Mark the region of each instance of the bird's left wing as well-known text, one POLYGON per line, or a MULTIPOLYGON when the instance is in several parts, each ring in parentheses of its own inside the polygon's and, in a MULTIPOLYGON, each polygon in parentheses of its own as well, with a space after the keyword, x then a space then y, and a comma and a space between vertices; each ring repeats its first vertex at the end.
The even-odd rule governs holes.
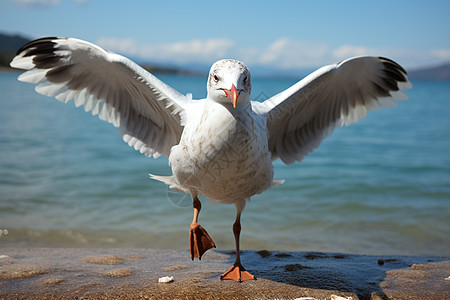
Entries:
POLYGON ((382 105, 390 107, 397 105, 395 100, 404 100, 408 97, 401 91, 412 87, 404 69, 399 65, 390 59, 378 57, 356 57, 331 65, 326 66, 314 72, 288 89, 261 103, 252 102, 254 112, 267 116, 267 128, 269 137, 269 146, 273 159, 280 158, 284 163, 289 164, 300 161, 319 146, 321 142, 333 132, 334 128, 350 124, 366 116, 368 110, 378 110, 382 105))
POLYGON ((111 52, 88 42, 72 38, 43 38, 30 42, 19 49, 16 56, 11 63, 11 67, 28 70, 19 76, 19 80, 36 84, 36 91, 44 95, 56 97, 60 101, 66 103, 73 99, 76 106, 83 106, 86 112, 90 111, 101 119, 110 123, 119 128, 120 135, 128 144, 147 156, 157 157, 161 154, 168 157, 171 147, 179 143, 185 120, 185 106, 189 104, 191 99, 179 93, 142 68, 123 56, 111 52))

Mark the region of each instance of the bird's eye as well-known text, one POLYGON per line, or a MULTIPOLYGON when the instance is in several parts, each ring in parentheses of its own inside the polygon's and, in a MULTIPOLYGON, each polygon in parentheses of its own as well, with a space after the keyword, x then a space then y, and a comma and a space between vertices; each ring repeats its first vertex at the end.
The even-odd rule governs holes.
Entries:
POLYGON ((213 78, 215 82, 218 82, 219 81, 219 77, 216 75, 214 75, 213 78))

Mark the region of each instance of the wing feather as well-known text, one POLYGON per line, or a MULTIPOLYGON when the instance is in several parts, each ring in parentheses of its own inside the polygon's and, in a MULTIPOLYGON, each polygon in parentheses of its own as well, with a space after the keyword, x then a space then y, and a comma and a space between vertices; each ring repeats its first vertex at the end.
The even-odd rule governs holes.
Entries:
POLYGON ((124 57, 108 51, 88 42, 71 38, 44 38, 30 42, 19 49, 16 56, 11 63, 12 67, 27 70, 18 77, 22 81, 36 84, 36 91, 41 94, 53 97, 66 104, 73 99, 76 107, 83 106, 85 111, 93 114, 119 128, 119 133, 128 144, 146 155, 157 157, 161 154, 168 157, 171 147, 178 144, 184 127, 185 117, 185 106, 192 102, 190 97, 182 95, 131 61, 124 57))
POLYGON ((406 71, 394 61, 381 57, 355 57, 333 65, 326 66, 314 72, 288 89, 261 103, 253 103, 254 110, 259 114, 266 115, 269 140, 269 146, 273 159, 279 158, 287 164, 291 164, 302 159, 318 147, 324 139, 330 135, 336 127, 347 126, 366 116, 367 112, 371 110, 378 110, 381 106, 392 107, 396 106, 398 101, 408 99, 403 90, 413 87, 408 80, 406 71))

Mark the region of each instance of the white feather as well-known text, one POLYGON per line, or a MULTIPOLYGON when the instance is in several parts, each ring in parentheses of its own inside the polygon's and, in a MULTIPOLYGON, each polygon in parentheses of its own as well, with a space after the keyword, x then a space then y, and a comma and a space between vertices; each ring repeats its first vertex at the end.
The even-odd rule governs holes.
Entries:
MULTIPOLYGON (((38 84, 45 80, 45 74, 46 74, 48 70, 44 69, 31 69, 31 70, 21 74, 18 78, 19 81, 31 83, 38 84)), ((23 59, 27 59, 29 58, 25 58, 23 59)), ((15 65, 19 65, 21 64, 17 64, 15 65)))
POLYGON ((169 156, 171 147, 179 140, 185 120, 185 111, 184 107, 191 99, 182 95, 164 83, 129 60, 119 55, 106 51, 99 47, 84 41, 67 38, 42 40, 31 45, 32 50, 38 49, 38 54, 27 57, 28 49, 26 48, 11 61, 11 66, 28 70, 19 76, 19 80, 26 82, 37 84, 36 91, 44 95, 51 96, 62 102, 66 103, 73 99, 76 107, 84 106, 84 111, 90 111, 102 120, 112 123, 115 127, 122 127, 122 132, 135 137, 141 142, 134 148, 140 151, 152 155, 157 152, 169 156), (42 64, 46 67, 36 67, 38 63, 42 64), (137 127, 132 126, 139 123, 137 127))
POLYGON ((255 111, 268 116, 269 146, 274 158, 280 158, 289 165, 295 161, 300 161, 308 154, 318 147, 323 139, 330 135, 335 127, 347 126, 366 116, 368 110, 378 110, 381 106, 392 107, 397 105, 397 101, 407 99, 407 95, 401 90, 413 87, 404 74, 395 64, 383 59, 374 57, 359 57, 346 60, 338 64, 323 67, 303 79, 291 87, 260 104, 255 104, 255 111), (397 82, 399 91, 391 91, 389 85, 382 79, 387 75, 382 71, 386 64, 391 64, 388 68, 394 69, 400 76, 404 76, 406 82, 397 82), (380 88, 385 90, 391 97, 386 97, 381 94, 380 88), (334 118, 336 106, 338 106, 338 118, 334 118), (328 126, 324 125, 324 121, 328 122, 328 126))
MULTIPOLYGON (((336 127, 349 125, 366 116, 368 110, 376 110, 383 106, 394 107, 398 100, 406 99, 402 90, 411 87, 403 69, 394 62, 384 58, 368 57, 351 58, 340 63, 323 67, 287 89, 262 103, 250 101, 250 71, 243 63, 233 60, 220 60, 211 67, 207 88, 208 94, 207 99, 193 102, 190 94, 184 96, 124 57, 108 52, 97 46, 77 39, 50 39, 31 41, 10 65, 29 70, 20 76, 20 80, 37 84, 36 90, 44 95, 55 96, 59 101, 68 102, 74 97, 75 106, 80 107, 119 128, 119 133, 127 144, 147 156, 167 156, 172 170, 173 176, 150 176, 169 185, 173 189, 191 194, 195 199, 199 194, 224 203, 235 203, 238 221, 247 199, 283 182, 279 180, 274 181, 272 160, 279 158, 288 165, 300 161, 320 145, 323 139, 329 136, 336 127), (231 103, 231 91, 239 93, 236 108, 231 103)), ((235 266, 240 263, 238 254, 235 266)), ((240 246, 237 241, 237 255, 240 246)))
POLYGON ((11 63, 10 62, 11 67, 19 69, 28 70, 32 69, 35 66, 33 62, 33 56, 29 57, 23 57, 19 55, 14 58, 11 63))
POLYGON ((283 162, 290 164, 301 160, 312 151, 339 126, 347 126, 366 116, 369 110, 378 110, 381 106, 394 107, 398 101, 408 98, 402 91, 411 87, 402 68, 390 60, 373 57, 360 57, 348 59, 340 63, 322 67, 289 88, 261 103, 249 101, 251 86, 244 88, 243 78, 251 75, 243 63, 232 60, 223 60, 214 64, 210 71, 219 73, 222 86, 211 87, 212 81, 208 79, 208 99, 194 102, 190 93, 184 96, 126 58, 81 40, 57 38, 34 41, 12 60, 11 66, 28 70, 19 76, 19 80, 36 84, 36 91, 42 94, 56 97, 59 101, 67 103, 73 98, 75 107, 80 107, 119 128, 119 133, 127 144, 147 156, 157 157, 162 154, 169 158, 175 177, 154 177, 184 191, 203 194, 226 203, 249 197, 274 185, 271 159, 281 158, 283 162), (231 104, 222 91, 231 88, 231 83, 240 86, 240 107, 230 110, 224 103, 231 104), (216 165, 223 159, 227 162, 226 167, 216 165), (201 180, 193 180, 199 176, 201 180))

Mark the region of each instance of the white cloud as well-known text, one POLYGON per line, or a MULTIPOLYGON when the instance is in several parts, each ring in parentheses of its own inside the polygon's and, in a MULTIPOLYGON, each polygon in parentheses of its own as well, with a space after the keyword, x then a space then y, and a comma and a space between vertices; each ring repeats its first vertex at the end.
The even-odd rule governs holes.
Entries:
MULTIPOLYGON (((61 0, 11 0, 12 2, 17 4, 18 5, 26 7, 46 7, 55 6, 61 4, 61 0)), ((78 4, 82 4, 88 1, 89 0, 74 0, 72 1, 78 4)))
POLYGON ((60 4, 61 1, 59 0, 13 0, 13 2, 19 5, 24 6, 41 7, 50 6, 54 6, 60 4))
POLYGON ((371 55, 369 54, 372 52, 371 49, 361 46, 348 45, 344 45, 332 51, 333 57, 334 57, 338 60, 341 60, 354 56, 371 55))
POLYGON ((400 58, 412 53, 412 51, 407 49, 387 47, 367 47, 359 45, 343 45, 331 51, 332 56, 336 61, 340 61, 351 57, 358 56, 381 56, 395 58, 400 58))
POLYGON ((431 51, 431 55, 437 58, 437 59, 450 60, 450 49, 435 49, 431 51))
POLYGON ((143 43, 133 39, 102 38, 96 41, 100 46, 132 57, 155 62, 168 63, 198 63, 210 65, 215 61, 222 58, 234 58, 244 61, 249 65, 288 70, 317 67, 346 59, 353 56, 367 55, 384 56, 395 60, 407 68, 415 68, 450 60, 450 49, 415 50, 404 48, 382 47, 367 47, 359 45, 342 45, 336 48, 332 48, 324 43, 317 43, 302 41, 284 37, 276 40, 262 48, 248 47, 238 47, 234 41, 226 38, 204 39, 198 39, 169 43, 143 43))
POLYGON ((133 39, 122 39, 112 38, 102 37, 104 38, 99 38, 96 42, 98 45, 103 47, 109 50, 111 50, 122 53, 126 55, 133 55, 131 56, 137 55, 137 53, 140 49, 141 46, 138 43, 138 42, 133 39))
POLYGON ((233 40, 225 38, 209 39, 203 40, 197 39, 171 43, 149 44, 141 43, 133 39, 101 38, 96 41, 100 46, 126 55, 154 61, 182 63, 189 62, 197 62, 210 64, 216 60, 223 58, 234 58, 242 60, 249 64, 272 66, 283 69, 291 69, 314 66, 323 62, 323 57, 328 56, 328 46, 324 44, 317 44, 298 41, 287 38, 281 38, 275 41, 264 48, 256 48, 252 47, 244 48, 237 48, 233 40))
POLYGON ((231 51, 234 46, 234 42, 228 39, 223 38, 202 40, 197 39, 172 43, 148 44, 143 44, 133 39, 100 38, 97 42, 102 47, 128 55, 150 60, 156 61, 182 63, 191 62, 208 63, 226 57, 231 51))
POLYGON ((277 65, 281 68, 286 69, 309 67, 313 65, 320 64, 327 55, 329 50, 327 44, 317 44, 294 40, 287 38, 280 38, 261 51, 257 63, 265 65, 277 65))
POLYGON ((345 45, 335 49, 332 53, 334 58, 338 61, 354 56, 366 55, 373 56, 382 56, 390 58, 398 62, 407 69, 414 69, 450 62, 450 49, 414 49, 404 48, 382 47, 368 47, 352 45, 345 45))

